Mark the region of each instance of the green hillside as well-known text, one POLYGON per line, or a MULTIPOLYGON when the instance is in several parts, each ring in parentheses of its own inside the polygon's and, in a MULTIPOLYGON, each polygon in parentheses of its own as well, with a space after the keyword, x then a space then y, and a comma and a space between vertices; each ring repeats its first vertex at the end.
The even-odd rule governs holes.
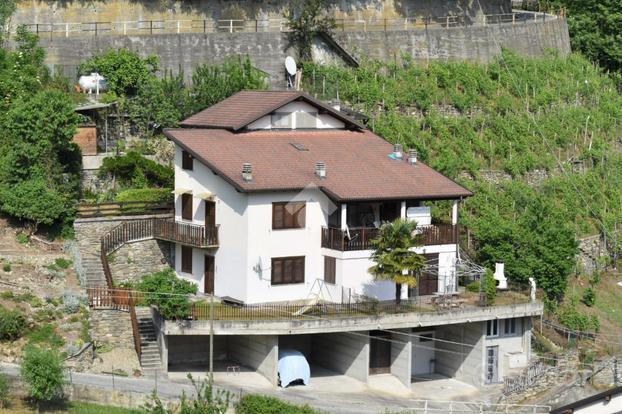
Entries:
POLYGON ((551 299, 562 299, 570 275, 581 272, 573 260, 577 251, 576 238, 588 234, 605 233, 611 243, 617 245, 616 230, 622 218, 622 159, 620 141, 622 113, 622 98, 613 81, 590 62, 579 55, 564 57, 552 54, 545 58, 533 59, 506 52, 491 64, 456 63, 431 63, 426 66, 417 65, 405 59, 392 63, 366 62, 356 69, 310 65, 304 67, 304 89, 322 99, 334 99, 369 116, 369 127, 388 140, 417 150, 425 162, 474 191, 476 195, 464 203, 461 220, 471 231, 476 259, 490 266, 496 261, 505 261, 509 278, 523 282, 533 274, 551 299), (490 170, 507 173, 513 178, 494 182, 484 179, 482 172, 490 170), (544 179, 534 181, 528 179, 536 170, 544 179))

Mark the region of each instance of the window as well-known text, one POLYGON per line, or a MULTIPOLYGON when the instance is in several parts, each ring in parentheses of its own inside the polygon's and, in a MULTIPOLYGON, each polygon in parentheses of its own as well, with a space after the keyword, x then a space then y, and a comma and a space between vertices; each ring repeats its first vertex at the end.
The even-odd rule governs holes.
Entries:
POLYGON ((309 129, 313 128, 313 129, 317 128, 317 113, 313 112, 296 112, 296 129, 303 128, 309 129))
POLYGON ((295 257, 288 257, 272 258, 271 265, 271 281, 272 285, 302 283, 304 283, 305 275, 305 256, 297 256, 295 257))
POLYGON ((187 170, 192 170, 193 168, 193 159, 192 155, 188 152, 184 150, 182 150, 182 169, 187 170))
POLYGON ((494 319, 496 320, 488 320, 487 323, 487 327, 486 336, 489 337, 494 337, 498 336, 498 320, 494 319))
POLYGON ((292 129, 292 113, 282 113, 276 112, 271 115, 271 122, 272 128, 279 129, 292 129))
POLYGON ((181 246, 181 271, 185 273, 192 273, 193 250, 192 247, 186 246, 181 246))
POLYGON ((192 220, 193 218, 193 198, 192 194, 182 194, 181 197, 181 205, 182 203, 181 210, 181 216, 183 220, 192 220))
POLYGON ((517 334, 517 327, 518 323, 516 318, 512 318, 510 319, 506 319, 504 322, 504 335, 508 336, 517 334))
POLYGON ((324 279, 325 283, 336 284, 336 258, 328 256, 324 256, 324 279))
POLYGON ((306 203, 302 202, 279 202, 277 203, 273 203, 272 220, 272 229, 276 230, 281 229, 305 228, 306 203))

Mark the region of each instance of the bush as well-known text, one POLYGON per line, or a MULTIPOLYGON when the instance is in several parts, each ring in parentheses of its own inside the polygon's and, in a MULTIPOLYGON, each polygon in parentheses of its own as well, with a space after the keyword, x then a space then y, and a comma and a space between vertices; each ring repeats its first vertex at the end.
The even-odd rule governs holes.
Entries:
POLYGON ((56 258, 54 264, 60 269, 68 269, 71 265, 72 263, 73 262, 64 258, 56 258))
POLYGON ((22 336, 26 326, 26 318, 19 310, 8 310, 0 305, 0 340, 14 340, 22 336))
POLYGON ((593 315, 588 315, 579 311, 578 308, 577 297, 573 296, 562 305, 557 308, 556 314, 561 324, 572 330, 587 332, 598 332, 600 325, 597 316, 593 315))
POLYGON ((71 294, 66 294, 63 298, 63 308, 65 313, 70 314, 76 313, 80 310, 80 306, 82 302, 81 298, 75 295, 71 294))
POLYGON ((115 196, 114 201, 121 202, 141 201, 142 202, 159 202, 172 201, 173 197, 172 197, 170 188, 142 188, 140 189, 128 189, 121 191, 115 196))
POLYGON ((486 300, 486 304, 489 305, 495 304, 494 303, 497 291, 496 284, 492 270, 486 269, 485 273, 483 277, 484 283, 483 289, 486 300))
POLYGON ((21 244, 27 244, 29 241, 28 235, 27 235, 24 233, 18 233, 16 236, 16 241, 21 244))
POLYGON ((583 294, 582 301, 585 305, 590 306, 590 307, 594 305, 596 300, 596 294, 593 288, 589 287, 584 290, 583 294))
POLYGON ((136 284, 136 289, 140 291, 146 292, 144 302, 157 306, 162 316, 167 319, 184 319, 188 317, 190 310, 190 303, 187 294, 196 294, 197 290, 197 285, 189 281, 178 278, 172 268, 167 269, 144 277, 136 284))
POLYGON ((469 292, 474 293, 479 293, 480 291, 480 283, 478 280, 474 280, 476 281, 473 281, 466 286, 466 290, 469 292))
POLYGON ((62 398, 63 394, 63 385, 65 384, 64 375, 65 368, 62 361, 61 355, 57 349, 43 349, 33 345, 27 345, 21 363, 20 376, 27 386, 27 395, 38 403, 41 401, 50 401, 62 398))
POLYGON ((105 158, 99 172, 100 176, 114 175, 121 186, 137 188, 152 187, 159 187, 172 188, 174 183, 174 172, 172 168, 163 166, 155 162, 144 157, 136 151, 129 151, 126 155, 114 157, 109 157, 105 158))
POLYGON ((215 390, 213 386, 213 381, 211 377, 197 382, 190 373, 187 378, 191 381, 195 391, 194 396, 188 397, 183 391, 178 409, 167 409, 164 404, 159 398, 155 390, 145 405, 146 412, 156 414, 223 414, 227 413, 232 397, 230 391, 219 390, 215 390))
POLYGON ((5 375, 0 372, 0 408, 6 408, 9 403, 10 400, 9 387, 8 381, 5 375))
POLYGON ((236 406, 236 414, 319 414, 320 412, 315 410, 307 405, 301 406, 290 404, 276 398, 261 395, 247 394, 242 397, 236 406))
POLYGON ((12 268, 12 266, 10 262, 8 262, 3 264, 3 270, 8 273, 11 272, 12 268))

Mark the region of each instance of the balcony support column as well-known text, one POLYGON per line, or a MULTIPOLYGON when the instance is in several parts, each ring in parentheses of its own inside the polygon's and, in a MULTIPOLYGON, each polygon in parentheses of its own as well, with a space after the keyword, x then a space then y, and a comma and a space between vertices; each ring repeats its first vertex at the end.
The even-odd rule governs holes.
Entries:
POLYGON ((347 204, 343 203, 345 204, 341 204, 341 230, 346 230, 347 224, 347 204))
POLYGON ((402 201, 401 203, 400 210, 400 216, 402 219, 406 219, 407 215, 406 201, 402 201))
POLYGON ((454 200, 452 206, 452 214, 451 221, 452 225, 456 225, 458 222, 458 210, 459 200, 454 200))

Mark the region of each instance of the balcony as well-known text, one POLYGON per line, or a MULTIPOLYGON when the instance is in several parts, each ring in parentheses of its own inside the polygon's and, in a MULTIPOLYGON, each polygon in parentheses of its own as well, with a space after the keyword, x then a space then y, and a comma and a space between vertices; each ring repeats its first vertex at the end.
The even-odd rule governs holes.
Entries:
MULTIPOLYGON (((322 227, 322 234, 321 247, 341 251, 354 251, 367 250, 371 249, 371 240, 375 238, 378 233, 378 229, 373 227, 369 228, 352 228, 348 231, 331 227, 322 227)), ((438 224, 434 225, 424 226, 417 227, 417 231, 421 236, 421 241, 424 246, 450 244, 456 244, 458 239, 458 225, 444 224, 438 224)))
POLYGON ((179 243, 195 247, 201 248, 218 247, 218 226, 207 226, 170 220, 155 220, 153 223, 153 237, 157 239, 179 243))

